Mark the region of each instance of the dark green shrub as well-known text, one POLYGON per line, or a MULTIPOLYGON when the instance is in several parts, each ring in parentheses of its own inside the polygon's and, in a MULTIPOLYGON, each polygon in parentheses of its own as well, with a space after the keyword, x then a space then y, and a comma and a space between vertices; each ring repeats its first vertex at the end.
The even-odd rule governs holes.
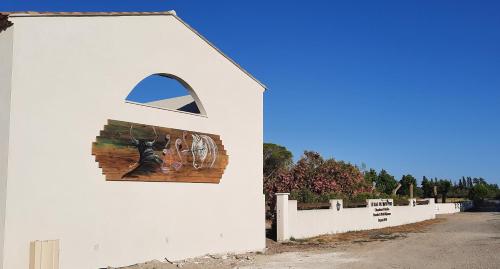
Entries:
POLYGON ((372 193, 368 193, 364 192, 365 193, 359 193, 351 197, 347 197, 347 198, 343 200, 344 206, 346 208, 363 207, 367 205, 366 200, 369 199, 374 199, 378 198, 378 196, 372 193))
POLYGON ((390 198, 392 198, 395 206, 404 206, 409 205, 409 198, 406 196, 394 196, 390 198))
POLYGON ((334 199, 346 199, 347 196, 341 193, 331 192, 332 193, 322 194, 321 197, 322 197, 321 200, 326 201, 328 201, 334 199))
POLYGON ((487 197, 488 193, 488 188, 484 185, 486 184, 477 184, 473 186, 469 193, 469 198, 475 202, 477 202, 475 203, 481 202, 487 197))
POLYGON ((290 200, 297 200, 299 204, 300 203, 325 203, 332 199, 346 199, 346 196, 340 193, 331 192, 333 193, 331 193, 317 194, 308 189, 302 189, 300 190, 292 191, 290 194, 290 200))
POLYGON ((378 196, 371 193, 366 193, 366 192, 364 193, 359 193, 355 195, 349 199, 350 201, 357 202, 366 201, 368 199, 377 199, 378 197, 378 196))
POLYGON ((324 202, 326 201, 321 201, 321 199, 320 195, 316 194, 313 192, 307 189, 302 189, 300 190, 291 192, 290 197, 291 200, 297 200, 299 204, 300 203, 313 203, 324 202))

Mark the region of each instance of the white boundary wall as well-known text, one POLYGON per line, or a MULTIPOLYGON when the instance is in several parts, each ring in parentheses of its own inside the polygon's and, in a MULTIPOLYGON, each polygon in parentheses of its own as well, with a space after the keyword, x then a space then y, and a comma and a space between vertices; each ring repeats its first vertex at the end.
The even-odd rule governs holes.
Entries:
POLYGON ((331 205, 330 209, 308 210, 297 210, 297 201, 293 200, 288 200, 288 194, 281 193, 277 195, 277 236, 278 241, 285 241, 291 238, 306 238, 326 234, 332 234, 353 231, 375 229, 412 223, 436 218, 435 217, 435 204, 433 199, 427 199, 430 203, 426 205, 416 205, 416 199, 411 199, 409 206, 393 206, 393 199, 371 199, 367 200, 368 207, 358 208, 343 208, 343 200, 330 200, 331 205))
POLYGON ((435 214, 449 214, 461 212, 471 209, 473 206, 473 202, 471 201, 463 201, 465 202, 455 203, 436 203, 435 206, 435 214))

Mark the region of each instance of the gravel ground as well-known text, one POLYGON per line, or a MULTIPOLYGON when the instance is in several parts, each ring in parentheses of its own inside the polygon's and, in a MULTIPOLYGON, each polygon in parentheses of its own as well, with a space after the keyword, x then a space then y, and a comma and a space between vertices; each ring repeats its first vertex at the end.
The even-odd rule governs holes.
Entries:
POLYGON ((500 268, 500 213, 458 213, 458 214, 438 216, 443 222, 432 226, 425 232, 410 233, 392 240, 379 240, 342 245, 328 251, 297 252, 283 253, 275 255, 258 257, 253 264, 240 268, 255 269, 302 268, 306 269, 347 268, 361 269, 368 268, 484 268, 500 268))
POLYGON ((269 241, 267 254, 228 255, 220 256, 208 256, 176 262, 156 261, 130 266, 125 269, 171 269, 175 268, 196 269, 227 269, 231 268, 252 269, 311 269, 352 268, 356 269, 375 268, 500 268, 500 213, 475 212, 439 216, 436 220, 384 229, 316 237, 311 239, 281 244, 269 241))

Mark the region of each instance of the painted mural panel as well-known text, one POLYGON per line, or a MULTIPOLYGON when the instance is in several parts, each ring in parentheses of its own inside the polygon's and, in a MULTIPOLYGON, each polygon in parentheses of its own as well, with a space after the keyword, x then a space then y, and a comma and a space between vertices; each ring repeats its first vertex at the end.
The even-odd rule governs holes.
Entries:
POLYGON ((107 124, 96 139, 92 146, 92 152, 108 181, 146 181, 219 183, 223 173, 228 163, 228 156, 218 135, 208 134, 169 128, 113 120, 109 120, 107 124))

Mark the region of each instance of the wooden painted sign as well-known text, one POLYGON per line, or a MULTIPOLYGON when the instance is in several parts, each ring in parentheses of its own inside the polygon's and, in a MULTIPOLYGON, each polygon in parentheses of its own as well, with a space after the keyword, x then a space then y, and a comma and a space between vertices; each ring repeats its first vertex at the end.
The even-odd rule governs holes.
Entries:
POLYGON ((219 183, 228 162, 228 156, 218 135, 208 134, 134 123, 113 120, 109 120, 107 124, 96 139, 92 146, 92 152, 108 181, 144 181, 177 182, 219 183))

